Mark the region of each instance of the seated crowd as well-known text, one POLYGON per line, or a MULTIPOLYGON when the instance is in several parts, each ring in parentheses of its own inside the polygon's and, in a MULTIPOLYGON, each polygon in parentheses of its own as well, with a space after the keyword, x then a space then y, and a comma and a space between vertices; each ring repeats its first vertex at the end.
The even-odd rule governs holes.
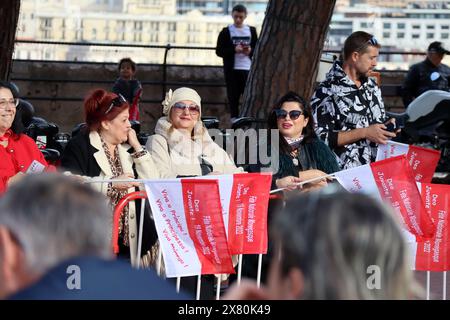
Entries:
MULTIPOLYGON (((211 138, 201 119, 202 111, 201 98, 195 90, 187 88, 170 89, 163 102, 163 116, 157 122, 154 135, 142 146, 130 124, 130 104, 122 95, 99 89, 90 93, 84 101, 85 127, 70 140, 63 153, 59 169, 48 165, 33 140, 24 134, 20 124, 20 111, 17 107, 17 93, 10 83, 0 82, 0 89, 0 230, 0 298, 26 299, 187 299, 194 296, 196 277, 182 278, 180 295, 175 293, 175 286, 169 281, 160 280, 151 270, 134 270, 129 265, 137 266, 139 204, 130 203, 123 211, 119 222, 120 260, 112 259, 110 249, 112 208, 127 194, 144 187, 136 179, 162 179, 263 171, 265 165, 258 163, 244 168, 236 166, 233 159, 211 138), (77 265, 86 271, 83 291, 71 290, 66 287, 67 271, 71 265, 77 265), (43 171, 59 171, 63 174, 26 175, 36 165, 43 171), (110 183, 94 182, 107 179, 110 183), (131 260, 126 265, 121 260, 131 260)), ((291 195, 285 205, 269 207, 269 253, 265 262, 268 269, 263 281, 268 286, 259 289, 249 282, 228 289, 225 298, 236 299, 266 298, 271 299, 395 299, 411 297, 411 273, 406 266, 406 251, 400 231, 390 212, 370 199, 338 191, 328 192, 332 187, 326 175, 340 170, 334 154, 315 134, 311 107, 303 98, 292 91, 280 98, 267 117, 268 128, 278 130, 278 170, 273 173, 272 189, 282 189, 291 195), (371 290, 366 287, 367 267, 377 264, 382 270, 382 290, 371 290), (299 183, 311 179, 316 180, 301 187, 299 183)), ((156 264, 159 248, 155 225, 148 211, 144 216, 142 264, 150 268, 156 264)), ((213 299, 215 277, 202 277, 202 299, 213 299)), ((254 269, 256 263, 249 259, 250 269, 254 269)))

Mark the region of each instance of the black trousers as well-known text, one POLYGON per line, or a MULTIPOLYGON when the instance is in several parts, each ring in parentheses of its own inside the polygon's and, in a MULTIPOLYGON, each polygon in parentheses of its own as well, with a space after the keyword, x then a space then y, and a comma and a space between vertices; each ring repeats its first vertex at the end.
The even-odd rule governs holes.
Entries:
POLYGON ((226 76, 227 94, 230 111, 230 117, 239 117, 239 100, 241 96, 244 92, 247 79, 249 72, 248 70, 233 70, 226 76))

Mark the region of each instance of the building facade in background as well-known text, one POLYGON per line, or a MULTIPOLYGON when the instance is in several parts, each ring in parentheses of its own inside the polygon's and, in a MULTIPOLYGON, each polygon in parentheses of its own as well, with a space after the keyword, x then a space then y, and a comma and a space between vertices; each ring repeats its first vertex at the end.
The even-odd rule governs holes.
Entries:
MULTIPOLYGON (((232 22, 231 15, 205 15, 199 10, 192 10, 184 14, 177 14, 177 0, 113 0, 93 1, 83 0, 75 2, 52 0, 22 0, 17 40, 34 40, 91 43, 123 44, 159 46, 171 45, 201 47, 215 47, 218 34, 222 28, 232 22)), ((117 61, 124 56, 129 56, 138 62, 155 63, 163 63, 164 48, 155 49, 126 47, 78 46, 39 44, 19 44, 15 48, 15 59, 74 60, 102 61, 109 62, 117 61)), ((213 50, 174 49, 169 51, 168 63, 179 64, 199 64, 218 65, 222 63, 213 50)), ((247 21, 260 31, 264 16, 249 13, 247 21)))
MULTIPOLYGON (((246 5, 249 13, 246 22, 255 26, 260 33, 268 0, 219 1, 179 0, 80 0, 76 2, 65 0, 22 0, 17 39, 22 40, 29 40, 117 44, 128 44, 146 46, 165 46, 169 44, 179 46, 214 48, 221 28, 233 22, 230 15, 233 6, 239 3, 246 5)), ((442 41, 445 47, 450 47, 450 1, 421 1, 399 0, 386 1, 374 0, 338 0, 325 46, 326 49, 340 50, 346 37, 356 30, 363 30, 374 34, 383 46, 382 50, 401 51, 424 51, 431 41, 442 41)), ((141 63, 163 63, 164 48, 123 47, 75 46, 40 44, 19 44, 15 48, 15 59, 73 60, 115 62, 127 55, 141 63)), ((221 60, 215 55, 214 50, 170 49, 168 55, 168 63, 177 64, 221 65, 221 60)), ((413 62, 423 57, 404 55, 380 56, 379 67, 391 69, 406 69, 413 62)))
POLYGON ((246 6, 249 12, 257 14, 264 14, 267 6, 268 0, 244 0, 240 1, 236 0, 177 0, 177 13, 182 14, 186 13, 193 10, 197 10, 201 11, 205 15, 227 15, 231 14, 232 8, 238 4, 242 4, 246 6))

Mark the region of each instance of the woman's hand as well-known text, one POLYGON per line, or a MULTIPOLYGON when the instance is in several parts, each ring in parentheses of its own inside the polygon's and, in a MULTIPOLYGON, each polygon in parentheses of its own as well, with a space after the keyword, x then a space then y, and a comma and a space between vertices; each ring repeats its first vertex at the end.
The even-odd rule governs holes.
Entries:
POLYGON ((25 174, 22 172, 18 172, 18 173, 8 179, 7 184, 9 186, 14 184, 18 182, 25 177, 25 174))
MULTIPOLYGON (((139 183, 137 182, 113 182, 112 184, 112 188, 116 190, 123 191, 125 191, 129 189, 130 188, 139 186, 139 183)), ((113 180, 118 179, 116 180, 129 179, 134 179, 134 175, 130 173, 125 173, 121 175, 113 179, 113 180)))
POLYGON ((140 150, 141 148, 142 150, 142 146, 139 141, 137 137, 136 132, 132 129, 131 128, 128 132, 128 139, 127 141, 130 146, 133 147, 133 148, 135 152, 140 150))
MULTIPOLYGON (((299 173, 299 176, 302 181, 305 181, 322 177, 328 175, 324 172, 316 169, 312 169, 304 171, 303 171, 299 173)), ((332 180, 331 176, 326 178, 320 179, 303 185, 303 189, 304 191, 308 191, 325 187, 328 185, 328 181, 332 180)))
POLYGON ((222 175, 222 173, 218 171, 213 171, 207 174, 208 175, 222 175))
POLYGON ((288 177, 281 178, 276 180, 276 184, 277 188, 284 188, 290 191, 294 190, 299 188, 298 183, 302 182, 302 179, 298 177, 292 176, 286 176, 288 177))

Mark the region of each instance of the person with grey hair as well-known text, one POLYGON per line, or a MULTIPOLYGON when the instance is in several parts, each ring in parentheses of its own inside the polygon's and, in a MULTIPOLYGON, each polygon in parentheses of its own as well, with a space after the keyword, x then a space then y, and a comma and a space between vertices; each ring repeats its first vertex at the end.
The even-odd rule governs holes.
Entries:
POLYGON ((0 200, 0 298, 27 299, 183 299, 185 295, 177 295, 174 287, 161 279, 151 270, 134 270, 128 263, 112 259, 111 238, 112 213, 104 196, 87 185, 82 184, 72 177, 54 174, 28 175, 8 190, 0 200))
POLYGON ((320 191, 304 193, 287 201, 285 208, 277 215, 273 224, 273 233, 276 252, 273 256, 269 273, 267 287, 260 290, 251 282, 246 281, 239 287, 232 288, 224 298, 230 299, 318 299, 322 300, 351 299, 405 299, 411 297, 413 286, 412 272, 409 268, 406 244, 393 212, 377 201, 365 195, 348 193, 344 191, 335 192, 331 186, 320 191))

